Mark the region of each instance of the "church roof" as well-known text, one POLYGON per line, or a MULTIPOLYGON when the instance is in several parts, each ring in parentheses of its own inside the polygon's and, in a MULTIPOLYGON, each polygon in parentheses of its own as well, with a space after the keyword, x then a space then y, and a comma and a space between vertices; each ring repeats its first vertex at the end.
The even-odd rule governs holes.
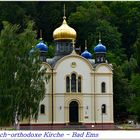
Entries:
MULTIPOLYGON (((46 59, 46 62, 53 68, 54 68, 56 64, 62 57, 58 56, 54 56, 56 57, 46 59)), ((93 68, 96 66, 95 61, 95 59, 86 59, 89 61, 93 68)))
POLYGON ((54 67, 58 60, 59 60, 63 57, 59 56, 54 56, 56 57, 46 59, 46 61, 53 69, 54 67))

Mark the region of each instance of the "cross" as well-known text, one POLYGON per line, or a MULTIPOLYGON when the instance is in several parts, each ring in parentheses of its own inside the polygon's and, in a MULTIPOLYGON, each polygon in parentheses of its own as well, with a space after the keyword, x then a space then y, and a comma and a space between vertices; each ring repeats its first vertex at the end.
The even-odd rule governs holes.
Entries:
POLYGON ((64 5, 64 18, 65 16, 65 3, 64 5))
POLYGON ((40 40, 42 40, 42 30, 40 28, 40 40))
POLYGON ((85 40, 85 50, 87 50, 87 40, 85 40))
POLYGON ((64 5, 64 14, 63 19, 66 19, 65 12, 65 3, 64 5))
POLYGON ((75 48, 76 52, 77 50, 80 55, 81 51, 81 46, 77 47, 79 48, 75 48))
POLYGON ((75 40, 73 38, 72 43, 73 50, 75 50, 75 40))
POLYGON ((99 31, 99 43, 101 43, 101 33, 99 31))

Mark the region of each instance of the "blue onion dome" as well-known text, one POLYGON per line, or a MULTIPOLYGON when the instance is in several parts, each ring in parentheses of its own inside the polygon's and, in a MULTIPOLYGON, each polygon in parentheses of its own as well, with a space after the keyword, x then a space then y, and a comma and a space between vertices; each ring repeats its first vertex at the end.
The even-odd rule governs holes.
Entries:
POLYGON ((92 58, 92 54, 91 53, 87 51, 87 47, 85 47, 85 51, 80 55, 87 59, 91 59, 92 58))
POLYGON ((102 46, 101 40, 99 40, 99 44, 94 48, 94 52, 97 53, 106 53, 106 48, 103 44, 102 46))
POLYGON ((48 48, 46 44, 44 44, 42 40, 36 45, 36 48, 40 50, 42 52, 47 52, 48 50, 48 48))

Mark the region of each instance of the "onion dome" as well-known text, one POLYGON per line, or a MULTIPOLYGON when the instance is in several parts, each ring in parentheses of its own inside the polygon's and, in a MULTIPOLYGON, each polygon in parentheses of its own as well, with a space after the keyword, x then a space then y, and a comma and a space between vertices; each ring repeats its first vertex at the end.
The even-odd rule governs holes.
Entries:
POLYGON ((91 59, 92 57, 91 53, 86 50, 80 55, 87 59, 91 59))
POLYGON ((36 45, 36 48, 40 50, 42 52, 47 52, 48 50, 48 48, 46 44, 44 44, 42 40, 36 45))
POLYGON ((76 40, 76 35, 77 37, 76 32, 72 27, 71 29, 70 25, 69 27, 66 21, 66 17, 64 15, 63 20, 63 21, 62 25, 54 30, 53 35, 54 40, 76 40))
POLYGON ((106 48, 103 44, 102 46, 101 40, 99 40, 99 44, 94 48, 94 52, 97 53, 106 53, 106 48))
POLYGON ((80 55, 87 59, 91 59, 92 58, 92 54, 91 53, 87 51, 87 40, 85 40, 85 51, 80 55))

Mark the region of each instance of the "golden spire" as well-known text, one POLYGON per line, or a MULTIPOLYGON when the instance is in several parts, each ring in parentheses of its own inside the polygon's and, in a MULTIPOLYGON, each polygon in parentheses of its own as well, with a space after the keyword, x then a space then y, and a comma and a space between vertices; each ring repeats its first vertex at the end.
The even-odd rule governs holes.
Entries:
POLYGON ((99 43, 101 43, 101 32, 99 32, 99 43))
POLYGON ((65 12, 66 14, 65 3, 64 6, 64 10, 63 8, 64 12, 63 10, 64 14, 63 19, 63 24, 67 24, 66 19, 65 12))
POLYGON ((42 30, 40 28, 40 40, 42 40, 42 30))
POLYGON ((66 19, 65 13, 66 15, 65 11, 66 13, 65 7, 65 3, 64 6, 64 14, 63 19, 66 19))
POLYGON ((87 40, 85 40, 85 50, 87 50, 87 40))

